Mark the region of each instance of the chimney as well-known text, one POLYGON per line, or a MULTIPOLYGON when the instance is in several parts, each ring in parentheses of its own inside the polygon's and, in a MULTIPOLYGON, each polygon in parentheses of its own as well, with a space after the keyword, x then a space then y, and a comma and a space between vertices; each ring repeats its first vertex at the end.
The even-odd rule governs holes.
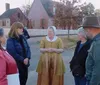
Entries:
POLYGON ((6 11, 10 9, 10 4, 8 3, 6 3, 6 11))
POLYGON ((56 6, 54 4, 53 9, 53 15, 57 14, 56 13, 56 6))

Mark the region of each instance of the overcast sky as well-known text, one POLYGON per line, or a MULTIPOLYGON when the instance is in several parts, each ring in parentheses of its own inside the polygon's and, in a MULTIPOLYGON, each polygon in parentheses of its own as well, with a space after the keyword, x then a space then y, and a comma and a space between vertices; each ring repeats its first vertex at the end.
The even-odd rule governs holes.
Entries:
MULTIPOLYGON (((20 8, 24 5, 30 3, 31 3, 35 0, 0 0, 0 14, 2 14, 5 10, 5 3, 10 3, 10 8, 13 8, 20 7, 20 8)), ((97 2, 100 0, 83 0, 81 1, 91 2, 93 5, 94 3, 94 5, 96 9, 100 8, 100 3, 97 2)), ((56 0, 54 1, 58 1, 60 0, 56 0)))

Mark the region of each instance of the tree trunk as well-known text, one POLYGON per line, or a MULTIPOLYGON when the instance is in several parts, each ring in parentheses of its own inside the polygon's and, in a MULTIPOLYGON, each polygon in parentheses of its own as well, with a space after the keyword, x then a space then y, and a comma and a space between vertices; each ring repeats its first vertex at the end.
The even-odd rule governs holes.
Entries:
POLYGON ((68 28, 68 39, 70 39, 70 28, 68 28))

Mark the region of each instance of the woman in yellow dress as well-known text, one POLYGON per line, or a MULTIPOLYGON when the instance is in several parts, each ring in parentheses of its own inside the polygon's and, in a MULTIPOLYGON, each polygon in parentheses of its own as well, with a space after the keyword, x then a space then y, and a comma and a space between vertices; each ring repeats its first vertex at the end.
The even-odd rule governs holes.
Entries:
POLYGON ((40 50, 41 54, 37 69, 38 75, 37 85, 64 85, 64 78, 65 68, 63 60, 61 54, 64 50, 63 49, 63 44, 61 39, 56 36, 56 28, 55 26, 51 26, 49 27, 48 28, 48 32, 47 36, 42 39, 40 43, 40 50))

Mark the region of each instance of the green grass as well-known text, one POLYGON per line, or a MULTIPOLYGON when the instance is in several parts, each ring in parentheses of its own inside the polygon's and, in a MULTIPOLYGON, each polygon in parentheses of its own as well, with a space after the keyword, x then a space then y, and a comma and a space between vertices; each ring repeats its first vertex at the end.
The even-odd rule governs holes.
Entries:
POLYGON ((77 39, 78 41, 77 37, 73 37, 75 36, 71 37, 68 39, 68 37, 61 37, 61 38, 63 42, 65 50, 66 49, 70 48, 76 45, 77 39))
MULTIPOLYGON (((78 41, 77 36, 70 36, 69 40, 67 36, 64 37, 59 37, 62 39, 64 46, 65 49, 71 48, 71 47, 75 46, 77 41, 78 41)), ((40 43, 40 41, 37 41, 36 44, 39 45, 40 43)))

